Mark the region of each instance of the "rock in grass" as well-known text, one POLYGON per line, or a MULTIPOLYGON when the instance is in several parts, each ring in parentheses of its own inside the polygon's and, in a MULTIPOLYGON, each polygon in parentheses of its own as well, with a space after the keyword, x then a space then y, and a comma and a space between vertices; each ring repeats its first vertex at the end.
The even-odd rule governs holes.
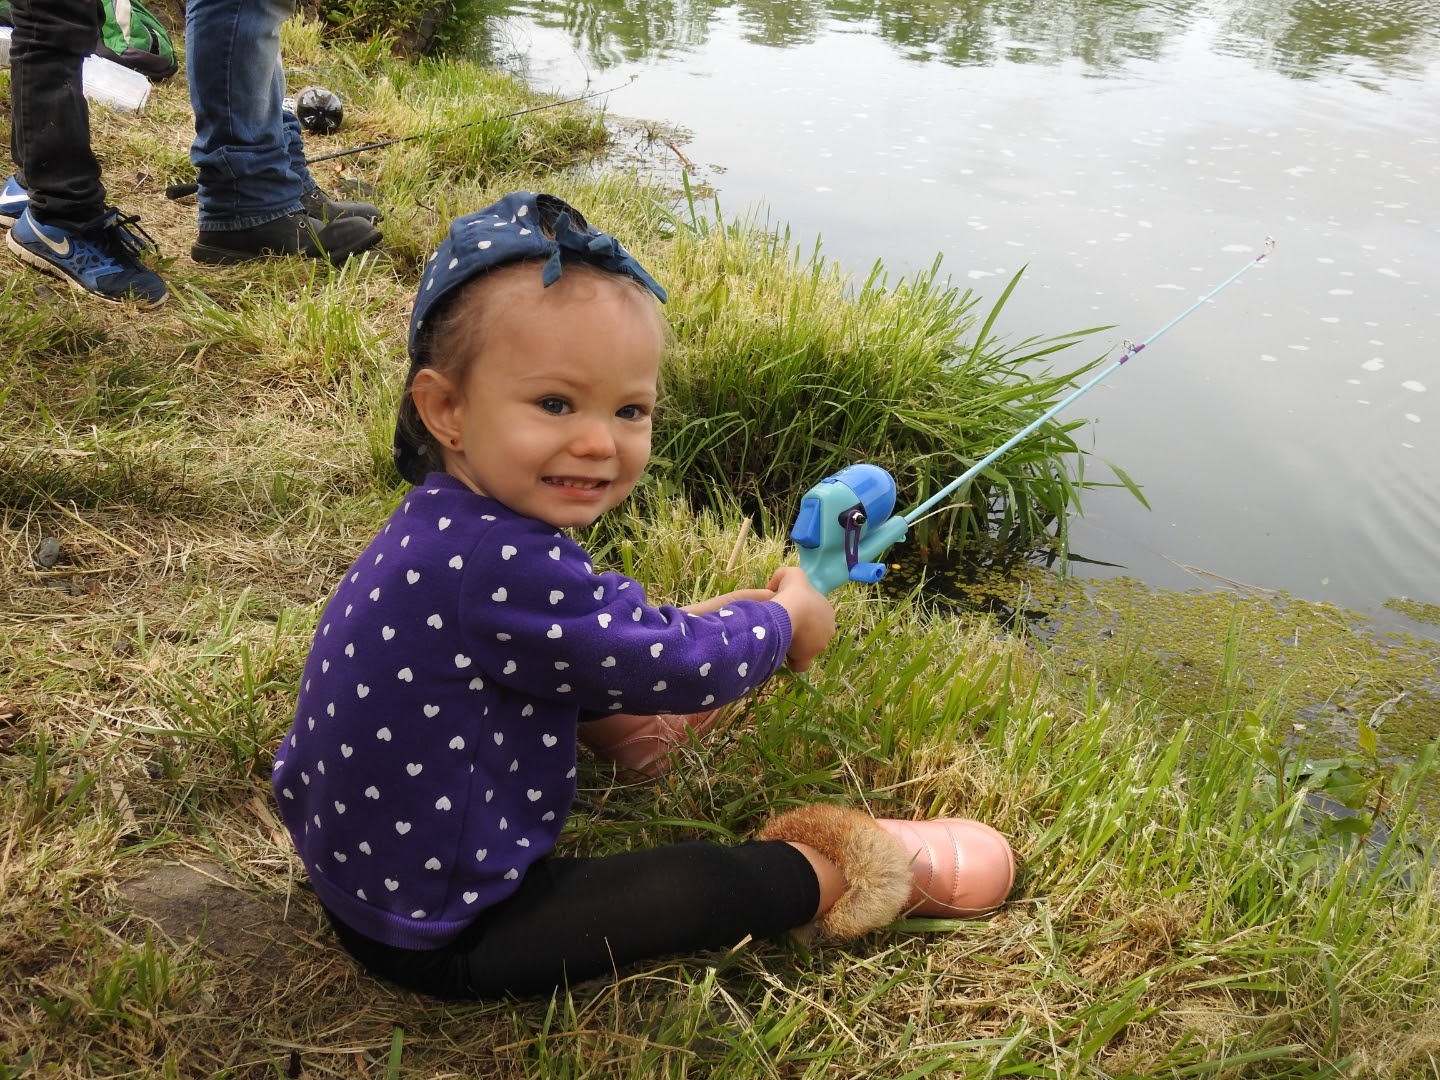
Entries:
POLYGON ((32 557, 36 568, 43 570, 49 570, 58 562, 62 549, 59 541, 54 537, 47 536, 43 538, 35 550, 32 557))
POLYGON ((284 898, 245 887, 218 864, 206 862, 189 863, 148 863, 139 874, 124 883, 119 890, 122 901, 128 912, 157 926, 178 947, 196 943, 242 970, 269 979, 283 978, 293 967, 292 950, 305 948, 303 939, 286 920, 284 898))

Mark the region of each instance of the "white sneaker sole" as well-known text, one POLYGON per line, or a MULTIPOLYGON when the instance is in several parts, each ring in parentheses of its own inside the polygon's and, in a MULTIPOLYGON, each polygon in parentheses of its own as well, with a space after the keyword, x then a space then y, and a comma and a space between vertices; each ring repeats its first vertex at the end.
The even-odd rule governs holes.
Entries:
POLYGON ((69 274, 61 267, 49 260, 33 252, 17 241, 12 232, 6 235, 6 244, 20 259, 30 265, 64 281, 77 291, 87 296, 112 304, 134 303, 142 310, 152 310, 164 304, 168 297, 168 292, 157 300, 150 301, 133 298, 110 297, 90 290, 80 281, 69 274))

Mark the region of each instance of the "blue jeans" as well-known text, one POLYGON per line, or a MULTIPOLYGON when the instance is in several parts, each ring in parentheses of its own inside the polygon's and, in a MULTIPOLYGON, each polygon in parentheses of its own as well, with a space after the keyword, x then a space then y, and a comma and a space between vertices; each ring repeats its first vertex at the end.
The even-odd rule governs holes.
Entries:
POLYGON ((14 27, 11 45, 11 145, 19 182, 28 189, 31 216, 44 223, 76 230, 103 214, 107 203, 100 166, 91 149, 87 105, 82 95, 81 65, 85 56, 96 48, 101 33, 95 0, 14 0, 12 11, 14 27))
POLYGON ((197 171, 200 231, 235 230, 261 225, 301 209, 301 196, 316 186, 306 166, 299 122, 283 105, 285 78, 280 52, 280 26, 295 10, 295 0, 187 0, 185 64, 196 131, 190 157, 197 171))

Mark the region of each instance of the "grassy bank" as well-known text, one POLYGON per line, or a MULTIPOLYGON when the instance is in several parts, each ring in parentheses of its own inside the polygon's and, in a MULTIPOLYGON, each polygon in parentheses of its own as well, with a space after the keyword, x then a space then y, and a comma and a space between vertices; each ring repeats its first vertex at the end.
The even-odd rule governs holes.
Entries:
MULTIPOLYGON (((362 976, 329 934, 269 801, 270 751, 290 721, 297 675, 323 598, 402 492, 387 465, 408 304, 419 266, 449 219, 510 188, 541 186, 569 198, 624 238, 675 294, 666 422, 656 467, 628 515, 591 538, 602 563, 634 569, 658 598, 682 600, 760 581, 786 554, 775 528, 737 543, 746 500, 783 522, 796 490, 857 456, 896 468, 909 495, 954 472, 955 457, 913 461, 938 446, 963 458, 1057 391, 1046 333, 1022 347, 985 341, 986 303, 929 278, 846 289, 829 266, 753 225, 697 225, 686 204, 623 176, 566 171, 604 146, 600 118, 579 108, 548 109, 320 167, 327 188, 364 181, 388 211, 382 252, 339 271, 282 261, 218 271, 188 262, 194 208, 162 199, 163 184, 185 176, 190 119, 182 85, 165 85, 144 118, 95 117, 111 197, 141 217, 167 253, 172 302, 154 315, 99 310, 13 262, 0 271, 0 616, 0 1076, 933 1077, 1423 1077, 1440 1075, 1440 912, 1412 806, 1435 776, 1357 746, 1318 778, 1294 739, 1297 656, 1261 663, 1274 625, 1218 611, 1185 639, 1203 665, 1178 666, 1176 625, 1102 597, 1106 621, 1042 648, 977 617, 938 616, 912 597, 838 593, 841 635, 807 677, 781 677, 666 779, 628 787, 588 762, 565 850, 594 853, 701 835, 744 836, 777 807, 832 797, 895 816, 961 813, 991 821, 1012 838, 1023 863, 1013 903, 983 922, 899 925, 845 949, 750 941, 729 953, 654 963, 543 1001, 441 1006, 362 976), (1308 784, 1339 793, 1344 768, 1385 827, 1356 829, 1309 812, 1308 784)), ((287 27, 287 63, 315 69, 349 101, 345 145, 503 115, 536 103, 512 81, 455 64, 396 65, 380 48, 326 49, 313 24, 287 27)), ((1075 463, 1058 428, 997 476, 956 536, 1063 520, 1075 463)), ((1305 668, 1308 693, 1332 702, 1348 683, 1338 632, 1305 668)), ((1417 701, 1435 688, 1423 658, 1404 676, 1417 701)))

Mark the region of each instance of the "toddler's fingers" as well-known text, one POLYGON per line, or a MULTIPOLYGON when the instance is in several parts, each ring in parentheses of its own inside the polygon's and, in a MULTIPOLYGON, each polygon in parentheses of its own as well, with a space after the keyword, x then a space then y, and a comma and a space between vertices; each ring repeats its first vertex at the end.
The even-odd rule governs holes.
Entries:
POLYGON ((796 574, 804 575, 804 571, 794 566, 781 566, 774 571, 767 584, 768 588, 773 591, 778 591, 786 579, 796 574))
POLYGON ((745 600, 766 601, 773 599, 774 590, 769 588, 760 588, 737 590, 726 595, 725 601, 745 600))
POLYGON ((774 598, 774 592, 768 589, 742 589, 683 606, 681 610, 694 614, 705 614, 717 611, 730 603, 740 600, 768 601, 774 598))

